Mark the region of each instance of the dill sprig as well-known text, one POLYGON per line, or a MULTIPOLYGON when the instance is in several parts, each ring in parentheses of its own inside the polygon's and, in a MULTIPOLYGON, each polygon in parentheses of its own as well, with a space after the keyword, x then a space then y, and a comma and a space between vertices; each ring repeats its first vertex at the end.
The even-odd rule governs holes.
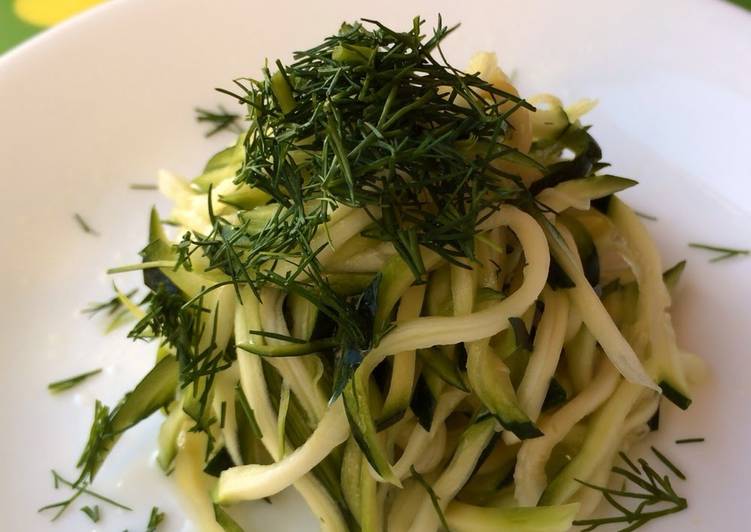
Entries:
POLYGON ((658 218, 655 216, 645 212, 636 210, 638 211, 634 211, 636 215, 644 219, 651 221, 658 221, 658 218))
MULTIPOLYGON (((117 294, 110 299, 103 302, 91 303, 84 309, 81 312, 90 316, 93 316, 103 312, 108 316, 113 316, 120 311, 123 310, 123 305, 121 297, 117 294)), ((125 294, 125 297, 132 298, 136 293, 138 289, 133 289, 125 294)), ((117 292, 117 288, 113 286, 115 292, 117 292)))
POLYGON ((689 243, 689 247, 717 253, 718 255, 710 259, 709 262, 717 262, 738 256, 747 256, 751 254, 751 250, 745 249, 730 248, 698 243, 689 243))
POLYGON ((87 495, 118 508, 128 511, 132 511, 131 508, 109 498, 88 489, 88 484, 84 482, 75 484, 66 480, 60 475, 56 471, 52 470, 54 488, 57 489, 62 485, 74 490, 74 493, 69 498, 59 502, 50 504, 43 507, 38 510, 40 513, 48 510, 57 509, 51 520, 54 521, 58 519, 77 499, 83 495, 87 495))
POLYGON ((94 505, 93 507, 87 506, 82 507, 81 510, 85 515, 87 515, 92 522, 96 523, 101 519, 100 509, 98 505, 94 505))
MULTIPOLYGON (((628 468, 615 466, 611 471, 622 477, 626 483, 633 484, 638 491, 625 487, 621 489, 613 489, 578 480, 583 485, 601 492, 606 501, 620 514, 611 517, 595 518, 574 521, 573 525, 586 527, 583 532, 591 531, 601 526, 613 524, 625 526, 618 531, 629 532, 638 529, 652 520, 685 510, 688 506, 687 500, 676 493, 668 475, 660 475, 645 459, 638 459, 638 465, 621 452, 620 456, 628 468), (640 501, 635 508, 630 509, 618 499, 640 501)), ((666 467, 680 479, 685 479, 685 475, 669 460, 652 446, 653 453, 666 467)))
POLYGON ((702 443, 706 441, 705 438, 701 437, 695 437, 693 438, 689 438, 679 439, 674 442, 677 444, 685 444, 698 443, 702 443))
POLYGON ((94 236, 99 236, 99 233, 90 226, 79 213, 74 213, 73 217, 76 222, 83 232, 90 234, 94 236))
POLYGON ((107 301, 96 303, 91 303, 80 312, 91 317, 103 312, 109 319, 105 331, 107 333, 111 332, 129 321, 133 316, 123 302, 133 298, 137 292, 137 288, 125 293, 121 293, 113 283, 113 289, 116 295, 107 301))
POLYGON ((196 116, 196 120, 200 123, 207 123, 211 125, 211 129, 206 132, 205 136, 210 137, 223 130, 233 131, 238 134, 241 130, 238 122, 241 117, 240 114, 232 113, 226 110, 223 106, 219 105, 216 111, 199 108, 195 108, 196 116))
POLYGON ((56 394, 70 389, 76 386, 91 377, 100 373, 102 371, 101 367, 69 378, 50 383, 47 387, 50 393, 56 394))
POLYGON ((155 532, 159 526, 165 519, 165 514, 159 510, 156 506, 151 509, 149 520, 147 525, 146 532, 155 532))

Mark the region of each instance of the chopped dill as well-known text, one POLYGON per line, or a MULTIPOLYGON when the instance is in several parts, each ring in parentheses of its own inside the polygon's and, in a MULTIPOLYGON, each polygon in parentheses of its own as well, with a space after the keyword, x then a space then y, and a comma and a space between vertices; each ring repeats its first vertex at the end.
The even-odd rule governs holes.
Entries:
MULTIPOLYGON (((607 525, 624 525, 619 532, 629 532, 637 529, 655 519, 685 510, 688 506, 687 500, 676 493, 673 487, 669 476, 659 474, 644 458, 635 463, 623 453, 619 455, 628 468, 617 466, 612 469, 613 473, 622 477, 628 483, 623 489, 614 489, 604 486, 598 486, 577 479, 583 485, 601 492, 606 501, 620 513, 609 517, 583 519, 572 522, 576 526, 583 526, 585 532, 607 525), (640 501, 632 510, 618 499, 640 501), (633 490, 628 484, 633 485, 633 490)), ((680 479, 685 479, 685 475, 661 453, 652 446, 652 451, 664 465, 680 479)))
POLYGON ((240 133, 241 129, 238 122, 241 117, 237 114, 228 112, 221 104, 215 111, 199 108, 195 108, 196 116, 196 120, 200 123, 206 123, 211 125, 211 129, 204 135, 210 137, 222 131, 226 130, 240 133))
POLYGON ((718 255, 710 259, 710 262, 717 262, 738 256, 747 256, 751 254, 751 250, 747 249, 740 249, 724 247, 698 243, 689 243, 689 247, 696 249, 699 249, 716 253, 718 255))
POLYGON ((159 511, 159 508, 155 506, 151 510, 149 520, 147 525, 146 532, 155 532, 159 526, 165 519, 165 514, 159 511))
POLYGON ((658 221, 658 219, 656 216, 640 211, 634 211, 636 215, 644 219, 651 221, 658 221))
POLYGON ((94 236, 100 236, 98 232, 91 227, 84 219, 80 214, 74 213, 73 217, 76 222, 83 232, 90 234, 94 236))
POLYGON ((702 443, 706 441, 705 438, 701 437, 696 437, 694 438, 689 438, 679 439, 674 442, 677 444, 687 444, 698 443, 702 443))
POLYGON ((76 386, 91 377, 100 373, 103 369, 99 368, 69 378, 53 382, 47 385, 49 391, 54 394, 68 390, 76 386))
POLYGON ((83 513, 87 515, 92 522, 97 523, 101 517, 100 513, 100 509, 98 505, 94 505, 93 507, 87 506, 82 507, 81 510, 83 513))
POLYGON ((132 512, 131 508, 93 491, 89 490, 86 483, 73 483, 66 480, 55 471, 52 471, 53 479, 53 483, 56 490, 62 485, 74 490, 74 492, 69 498, 59 502, 50 504, 43 507, 38 510, 39 513, 49 510, 58 509, 51 519, 53 521, 57 520, 81 495, 86 495, 121 509, 132 512))

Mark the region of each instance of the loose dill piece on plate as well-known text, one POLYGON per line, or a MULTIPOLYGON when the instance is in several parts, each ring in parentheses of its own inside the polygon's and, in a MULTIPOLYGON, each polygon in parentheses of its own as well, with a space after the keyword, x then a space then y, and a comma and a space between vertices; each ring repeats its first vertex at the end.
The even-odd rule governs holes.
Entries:
POLYGON ((129 185, 129 189, 134 190, 143 190, 141 191, 150 190, 158 190, 158 186, 154 184, 133 183, 129 185))
POLYGON ((100 236, 98 232, 91 227, 84 219, 80 214, 74 213, 73 217, 76 222, 83 232, 90 234, 94 236, 100 236))
POLYGON ((696 249, 700 249, 718 254, 709 260, 709 262, 717 262, 739 256, 747 256, 751 254, 751 250, 747 249, 742 249, 723 247, 698 243, 689 243, 689 247, 696 249))
POLYGON ((152 507, 146 529, 146 532, 155 532, 160 525, 165 519, 165 513, 161 512, 157 506, 152 507))
POLYGON ((226 110, 223 106, 219 105, 217 109, 213 111, 200 108, 195 108, 196 116, 196 120, 200 123, 207 123, 212 127, 205 134, 206 137, 210 137, 222 131, 230 131, 236 133, 240 133, 241 129, 238 123, 242 115, 236 113, 232 113, 226 110))
POLYGON ((650 448, 657 458, 675 475, 682 480, 686 480, 685 474, 667 458, 664 454, 659 451, 652 445, 650 448))
POLYGON ((693 438, 689 438, 679 439, 674 442, 677 444, 685 444, 702 443, 706 441, 705 438, 701 437, 697 437, 693 438))
MULTIPOLYGON (((123 305, 122 298, 117 294, 109 300, 103 302, 93 303, 90 304, 84 309, 81 312, 90 316, 94 316, 103 312, 108 316, 112 316, 123 309, 123 305)), ((132 298, 137 293, 137 289, 134 289, 124 294, 128 298, 132 298)), ((118 292, 117 288, 113 287, 117 293, 118 292)))
POLYGON ((658 219, 656 216, 640 211, 634 211, 636 215, 644 219, 651 221, 658 221, 658 219))
POLYGON ((52 472, 54 489, 59 489, 61 485, 75 490, 69 498, 59 502, 50 504, 39 508, 39 513, 49 510, 58 510, 51 519, 53 521, 57 520, 71 505, 83 495, 86 495, 113 506, 128 511, 132 511, 131 508, 91 490, 88 488, 88 484, 84 482, 80 483, 73 483, 65 479, 54 470, 52 472))
POLYGON ((137 294, 137 288, 125 293, 120 292, 117 287, 113 283, 113 289, 116 295, 106 301, 98 303, 92 303, 80 312, 92 317, 103 312, 109 319, 104 332, 109 333, 131 320, 138 312, 137 308, 141 303, 137 303, 133 301, 133 297, 137 294))
POLYGON ((85 515, 87 515, 92 522, 96 523, 101 519, 100 509, 98 505, 94 505, 93 507, 89 506, 85 506, 80 509, 85 515))
POLYGON ((102 369, 98 368, 69 378, 50 383, 47 387, 50 393, 56 394, 71 389, 91 377, 101 373, 102 369))
MULTIPOLYGON (((582 532, 587 532, 606 525, 623 525, 619 532, 629 532, 635 530, 656 519, 685 510, 688 506, 687 500, 675 492, 669 476, 659 474, 645 459, 639 459, 637 464, 621 451, 620 456, 627 468, 617 466, 612 469, 613 473, 623 478, 625 484, 622 489, 615 489, 604 486, 598 486, 578 480, 582 485, 601 492, 606 501, 619 513, 609 517, 585 519, 574 521, 573 525, 585 527, 582 532), (625 500, 638 501, 638 505, 630 510, 625 504, 625 500)), ((662 454, 651 448, 659 460, 681 479, 685 479, 685 475, 662 454)))

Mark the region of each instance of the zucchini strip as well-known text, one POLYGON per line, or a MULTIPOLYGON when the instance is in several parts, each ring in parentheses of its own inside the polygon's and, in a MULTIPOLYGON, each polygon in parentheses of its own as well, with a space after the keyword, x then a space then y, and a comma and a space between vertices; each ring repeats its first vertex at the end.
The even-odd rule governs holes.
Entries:
POLYGON ((233 467, 222 472, 220 477, 215 496, 216 503, 225 504, 232 503, 244 500, 253 500, 271 496, 291 485, 312 469, 349 437, 349 428, 341 399, 337 399, 329 408, 312 434, 306 442, 291 453, 273 464, 267 465, 253 464, 233 467))
POLYGON ((579 330, 573 338, 565 344, 564 351, 568 370, 575 392, 582 392, 591 382, 599 352, 598 352, 596 339, 592 335, 586 327, 582 325, 579 330))
MULTIPOLYGON (((449 464, 444 471, 432 485, 432 489, 436 496, 442 512, 468 480, 475 468, 481 455, 495 432, 497 421, 493 418, 487 418, 472 425, 464 431, 459 444, 449 464)), ((425 492, 419 505, 415 519, 410 528, 410 532, 421 532, 438 529, 439 518, 428 494, 425 492)))
MULTIPOLYGON (((498 420, 504 428, 521 438, 535 437, 541 435, 521 406, 511 381, 509 368, 501 358, 489 347, 489 338, 465 343, 467 354, 467 378, 474 392, 483 404, 498 420)), ((503 253, 496 250, 488 242, 479 241, 477 248, 477 253, 481 266, 482 287, 498 291, 501 285, 496 265, 503 262, 503 253)), ((474 281, 476 276, 469 274, 463 269, 452 267, 452 292, 455 296, 454 305, 454 315, 468 315, 474 306, 474 301, 460 294, 475 293, 474 281)), ((486 301, 477 304, 480 309, 486 308, 493 303, 486 301)), ((492 232, 500 242, 500 231, 496 229, 492 232)))
MULTIPOLYGON (((410 403, 415 375, 416 357, 415 350, 398 353, 394 356, 390 382, 388 391, 381 414, 378 426, 382 426, 386 420, 391 424, 401 419, 410 403)), ((413 319, 420 315, 425 295, 425 285, 418 285, 409 288, 402 297, 397 314, 397 322, 413 319)))
MULTIPOLYGON (((263 371, 261 358, 238 349, 237 355, 240 374, 241 388, 254 412, 257 423, 261 431, 261 440, 274 461, 281 459, 281 444, 277 435, 277 416, 271 403, 263 371)), ((310 473, 300 478, 294 485, 321 524, 322 530, 326 532, 348 532, 348 527, 338 505, 318 480, 310 473)), ((237 303, 235 317, 235 337, 237 342, 248 342, 253 341, 259 343, 263 341, 260 337, 248 334, 248 330, 261 330, 259 302, 249 287, 242 286, 239 291, 243 304, 237 303)))
POLYGON ((548 390, 549 384, 557 368, 566 330, 568 319, 569 302, 565 294, 546 288, 543 292, 543 300, 545 307, 534 341, 534 346, 525 372, 517 391, 520 406, 531 420, 536 420, 539 416, 548 390))
POLYGON ((689 387, 682 364, 669 312, 671 302, 669 293, 663 278, 662 262, 657 247, 638 217, 631 209, 615 196, 609 203, 608 216, 613 222, 620 235, 625 239, 629 256, 624 258, 631 263, 639 286, 638 310, 639 322, 644 323, 649 335, 653 355, 659 363, 658 374, 659 384, 666 397, 684 410, 691 404, 689 387))
POLYGON ((204 462, 204 457, 206 453, 207 435, 183 430, 179 438, 179 449, 175 462, 175 479, 180 487, 180 491, 186 499, 185 506, 199 530, 207 532, 223 532, 223 528, 216 522, 214 508, 210 495, 211 478, 203 472, 204 462))
POLYGON ((367 354, 345 390, 345 402, 351 423, 357 427, 358 442, 375 470, 385 481, 399 485, 399 480, 393 473, 386 454, 374 437, 375 426, 368 402, 369 377, 373 370, 388 356, 401 351, 472 341, 490 337, 510 326, 507 318, 519 316, 534 302, 546 283, 550 258, 543 231, 531 216, 511 206, 506 206, 485 219, 486 230, 506 224, 515 232, 523 247, 527 263, 524 269, 524 279, 521 286, 504 300, 485 309, 465 316, 444 317, 440 316, 423 317, 396 325, 392 331, 386 334, 379 344, 367 354))
POLYGON ((342 463, 340 481, 343 495, 351 514, 354 516, 359 525, 361 521, 361 514, 362 496, 360 483, 362 467, 367 467, 364 457, 353 437, 350 437, 346 442, 342 463))
POLYGON ((608 196, 637 185, 637 181, 630 179, 609 175, 597 175, 583 178, 570 180, 560 183, 554 187, 545 189, 536 196, 536 200, 553 210, 560 213, 569 208, 574 208, 580 210, 588 210, 590 206, 590 201, 608 196))
POLYGON ((655 390, 659 389, 647 373, 632 347, 623 336, 605 309, 603 304, 586 278, 580 263, 576 260, 574 239, 563 225, 556 224, 557 234, 549 229, 547 233, 551 251, 563 270, 576 285, 572 288, 568 289, 568 293, 582 317, 584 323, 592 333, 602 347, 606 355, 625 378, 629 381, 655 390))
POLYGON ((445 515, 452 532, 566 532, 570 530, 579 509, 580 504, 571 504, 556 506, 520 508, 504 508, 480 507, 454 501, 448 506, 445 515))
MULTIPOLYGON (((267 360, 282 376, 305 409, 313 427, 322 418, 327 407, 327 400, 320 387, 310 384, 314 382, 313 373, 302 358, 269 356, 267 360)), ((285 294, 275 288, 262 288, 261 293, 261 299, 264 303, 259 306, 262 330, 266 332, 280 334, 286 336, 290 335, 283 312, 283 306, 285 294)), ((273 338, 266 338, 266 344, 281 349, 287 344, 281 340, 273 338)), ((237 345, 243 345, 249 342, 240 341, 236 339, 237 345)))
MULTIPOLYGON (((395 306, 408 289, 416 280, 415 276, 409 267, 400 256, 394 256, 387 262, 382 271, 382 278, 378 288, 377 301, 373 327, 374 334, 377 336, 387 329, 395 306)), ((431 251, 423 249, 421 252, 422 256, 422 261, 427 272, 434 269, 443 262, 439 255, 431 251)), ((413 349, 404 349, 400 351, 409 351, 413 349)))
POLYGON ((230 368, 217 374, 214 381, 214 397, 213 401, 214 415, 223 422, 223 427, 220 427, 224 441, 225 446, 234 464, 239 465, 243 464, 242 456, 238 436, 238 429, 236 415, 235 386, 239 379, 239 375, 236 361, 230 368))
POLYGON ((521 316, 540 294, 546 282, 550 259, 546 240, 543 231, 531 216, 510 205, 504 205, 501 209, 492 215, 482 223, 480 229, 486 230, 505 225, 509 226, 517 236, 521 243, 525 254, 524 280, 521 286, 504 300, 493 304, 485 309, 463 316, 446 317, 442 316, 421 317, 395 326, 365 358, 379 359, 400 351, 431 347, 435 345, 451 345, 461 342, 468 342, 490 337, 509 327, 508 318, 521 316))
POLYGON ((455 389, 450 389, 442 394, 438 400, 431 423, 430 431, 426 431, 419 423, 415 424, 409 437, 408 442, 401 455, 398 461, 394 464, 393 469, 395 476, 400 479, 404 479, 410 472, 410 467, 418 461, 432 441, 440 427, 443 426, 446 419, 468 394, 455 389))
POLYGON ((536 505, 547 484, 545 466, 554 448, 576 424, 593 412, 610 397, 618 384, 619 374, 609 361, 603 361, 597 375, 591 384, 553 414, 540 422, 540 428, 544 434, 542 437, 524 441, 518 453, 514 475, 516 500, 520 506, 532 506, 536 505))
MULTIPOLYGON (((609 450, 613 448, 621 441, 622 435, 620 430, 632 408, 644 390, 643 386, 626 381, 620 383, 615 391, 596 413, 592 420, 584 443, 579 453, 550 483, 542 495, 539 504, 544 505, 561 504, 569 500, 581 486, 577 480, 589 481, 592 475, 607 456, 609 450)), ((649 372, 655 373, 653 360, 649 360, 646 365, 649 372)))

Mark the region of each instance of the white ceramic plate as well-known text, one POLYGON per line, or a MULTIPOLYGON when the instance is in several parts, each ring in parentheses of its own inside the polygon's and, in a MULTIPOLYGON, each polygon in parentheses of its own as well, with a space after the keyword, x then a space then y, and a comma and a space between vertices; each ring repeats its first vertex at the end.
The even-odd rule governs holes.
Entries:
MULTIPOLYGON (((229 85, 233 76, 256 75, 264 57, 289 59, 293 49, 305 48, 336 29, 340 21, 367 15, 405 28, 418 12, 433 20, 439 10, 449 22, 462 21, 463 27, 446 45, 451 60, 463 65, 474 50, 495 50, 507 70, 514 72, 525 94, 549 90, 569 101, 589 95, 601 101, 589 118, 616 172, 642 181, 625 196, 639 209, 660 217, 651 227, 669 264, 687 256, 689 264, 675 314, 682 344, 707 357, 713 377, 698 393, 688 414, 664 407, 662 429, 654 438, 690 476, 679 488, 690 499, 690 511, 650 526, 651 531, 747 531, 747 483, 751 473, 751 418, 749 414, 751 258, 709 265, 707 254, 686 248, 689 241, 751 247, 751 174, 748 163, 751 116, 751 14, 714 0, 539 2, 496 1, 484 4, 445 0, 369 3, 350 0, 300 3, 184 0, 120 0, 53 29, 0 59, 0 173, 3 191, 0 224, 4 231, 0 272, 0 354, 0 428, 0 530, 143 530, 152 504, 168 512, 163 531, 190 529, 173 486, 153 465, 157 415, 124 436, 96 481, 97 489, 134 507, 129 513, 102 506, 104 519, 95 526, 79 511, 80 503, 53 527, 35 509, 66 496, 52 489, 51 467, 72 478, 74 461, 85 439, 95 397, 112 405, 152 363, 151 348, 126 342, 122 333, 101 336, 102 323, 80 316, 86 303, 106 297, 110 291, 104 268, 134 260, 145 239, 147 207, 158 200, 155 193, 128 190, 128 183, 149 181, 162 166, 191 176, 222 139, 207 141, 193 119, 193 107, 222 101, 212 88, 229 85), (107 370, 78 391, 52 398, 44 389, 50 381, 98 366, 107 370), (78 211, 100 232, 99 238, 81 233, 71 217, 78 211), (705 444, 674 447, 676 437, 706 436, 705 444)), ((287 492, 273 502, 248 505, 249 530, 316 530, 316 525, 295 494, 287 492)))

